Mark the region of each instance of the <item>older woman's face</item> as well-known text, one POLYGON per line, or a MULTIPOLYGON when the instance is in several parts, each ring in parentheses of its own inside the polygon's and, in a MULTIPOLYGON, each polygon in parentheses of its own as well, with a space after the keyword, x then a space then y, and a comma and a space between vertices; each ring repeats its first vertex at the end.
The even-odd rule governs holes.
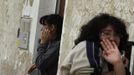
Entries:
POLYGON ((114 41, 119 47, 120 41, 120 37, 119 36, 115 31, 111 25, 108 25, 107 27, 101 30, 100 35, 100 40, 105 39, 109 39, 107 40, 114 41))

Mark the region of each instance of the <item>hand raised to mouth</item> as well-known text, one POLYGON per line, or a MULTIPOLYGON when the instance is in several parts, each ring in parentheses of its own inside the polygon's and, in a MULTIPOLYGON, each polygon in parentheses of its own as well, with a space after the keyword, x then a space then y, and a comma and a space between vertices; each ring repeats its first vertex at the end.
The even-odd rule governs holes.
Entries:
POLYGON ((121 56, 121 55, 117 46, 115 42, 113 41, 111 41, 107 39, 102 39, 101 44, 101 45, 103 49, 103 51, 102 55, 106 61, 114 65, 115 64, 118 62, 122 61, 121 56))

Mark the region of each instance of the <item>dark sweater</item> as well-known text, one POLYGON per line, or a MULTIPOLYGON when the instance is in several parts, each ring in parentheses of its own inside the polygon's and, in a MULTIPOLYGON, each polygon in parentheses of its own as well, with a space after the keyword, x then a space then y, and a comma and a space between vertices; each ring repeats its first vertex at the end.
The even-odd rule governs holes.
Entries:
POLYGON ((59 53, 60 41, 56 41, 52 42, 48 44, 39 44, 38 48, 37 49, 38 56, 37 56, 36 60, 36 64, 38 68, 41 72, 42 75, 56 75, 57 71, 58 61, 59 53))

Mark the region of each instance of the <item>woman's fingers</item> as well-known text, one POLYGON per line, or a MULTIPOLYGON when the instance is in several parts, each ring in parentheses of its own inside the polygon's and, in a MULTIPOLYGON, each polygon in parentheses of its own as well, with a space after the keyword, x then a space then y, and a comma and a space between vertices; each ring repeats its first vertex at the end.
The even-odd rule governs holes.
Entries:
POLYGON ((112 49, 117 48, 117 46, 114 41, 111 41, 107 39, 103 39, 101 42, 101 44, 103 48, 103 49, 108 50, 112 49))
POLYGON ((107 55, 105 56, 113 54, 115 51, 116 49, 117 51, 117 46, 114 41, 111 41, 111 43, 108 39, 104 39, 101 41, 101 45, 104 50, 103 53, 104 51, 104 55, 107 55))
POLYGON ((113 47, 117 49, 118 48, 116 43, 113 41, 112 42, 113 47))
POLYGON ((101 41, 101 45, 103 49, 103 50, 107 50, 108 49, 104 43, 105 42, 101 41))
POLYGON ((111 41, 107 39, 106 38, 106 42, 105 40, 107 46, 108 46, 109 49, 113 48, 113 46, 111 42, 113 41, 111 41))
POLYGON ((110 40, 108 39, 103 39, 104 42, 107 48, 109 49, 113 48, 113 46, 110 40))

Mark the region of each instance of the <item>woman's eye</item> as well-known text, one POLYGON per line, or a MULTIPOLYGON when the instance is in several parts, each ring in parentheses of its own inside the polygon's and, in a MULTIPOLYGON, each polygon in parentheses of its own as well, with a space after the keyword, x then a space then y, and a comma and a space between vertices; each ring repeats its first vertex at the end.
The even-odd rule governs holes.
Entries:
POLYGON ((103 32, 102 34, 108 36, 106 35, 111 35, 107 32, 103 32))
POLYGON ((111 35, 109 33, 105 33, 105 35, 111 35))

